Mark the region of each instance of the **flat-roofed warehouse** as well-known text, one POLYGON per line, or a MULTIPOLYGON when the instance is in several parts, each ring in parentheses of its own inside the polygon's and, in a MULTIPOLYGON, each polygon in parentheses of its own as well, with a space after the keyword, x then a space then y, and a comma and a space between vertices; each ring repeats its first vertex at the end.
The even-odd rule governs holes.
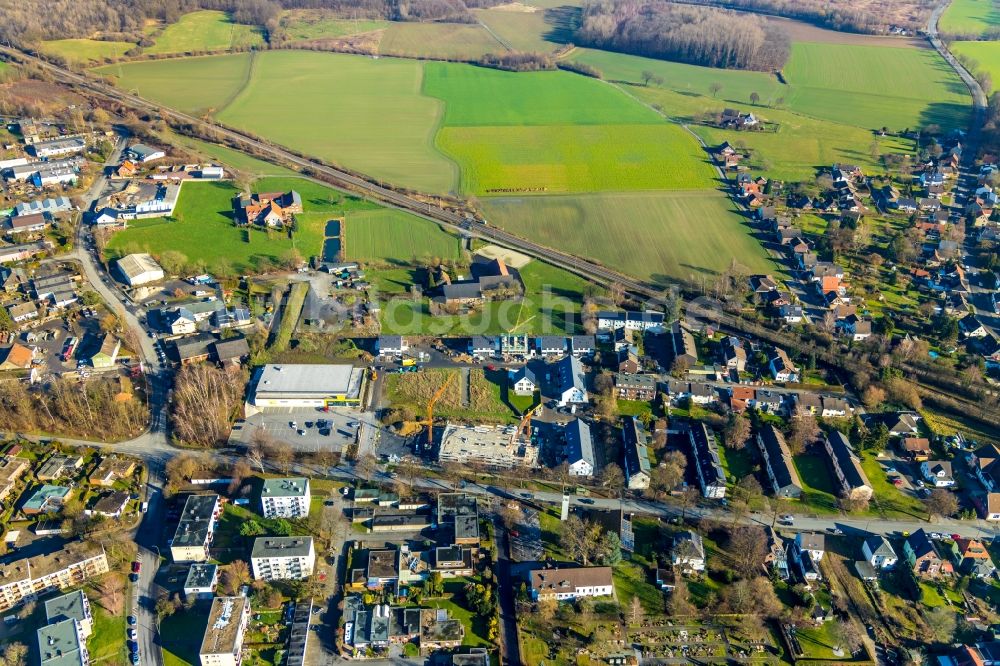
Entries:
POLYGON ((256 409, 277 407, 298 408, 337 406, 360 406, 365 370, 348 364, 268 364, 258 372, 248 405, 248 413, 256 409))

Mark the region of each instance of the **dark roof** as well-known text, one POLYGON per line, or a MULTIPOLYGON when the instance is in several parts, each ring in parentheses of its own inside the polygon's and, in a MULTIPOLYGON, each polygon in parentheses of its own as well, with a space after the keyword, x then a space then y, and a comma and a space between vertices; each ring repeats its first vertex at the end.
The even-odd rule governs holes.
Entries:
POLYGON ((761 429, 759 436, 768 456, 769 466, 777 484, 779 490, 790 487, 802 488, 802 484, 799 478, 797 470, 793 466, 792 457, 784 438, 780 431, 772 425, 768 424, 761 429))
POLYGON ((245 337, 241 336, 225 339, 214 342, 211 346, 217 361, 222 362, 248 356, 250 352, 248 344, 245 337))
POLYGON ((640 472, 649 475, 650 467, 646 438, 641 425, 637 418, 633 416, 624 417, 622 436, 623 440, 624 456, 626 467, 626 475, 630 477, 640 472))
POLYGON ((704 486, 726 485, 726 478, 719 456, 716 442, 714 437, 703 422, 695 422, 691 427, 689 431, 698 474, 700 479, 704 486))
POLYGON ((870 486, 868 479, 846 436, 839 431, 833 430, 827 436, 827 440, 831 449, 835 464, 839 467, 849 487, 853 489, 863 486, 870 486))
POLYGON ((570 464, 582 460, 586 461, 593 467, 595 463, 594 450, 590 425, 580 419, 576 419, 566 425, 567 458, 570 464))

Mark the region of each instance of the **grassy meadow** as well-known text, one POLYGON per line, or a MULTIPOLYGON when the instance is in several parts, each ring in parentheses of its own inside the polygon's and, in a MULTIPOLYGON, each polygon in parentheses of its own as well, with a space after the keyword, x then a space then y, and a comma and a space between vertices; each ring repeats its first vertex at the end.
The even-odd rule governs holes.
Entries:
POLYGON ((515 233, 574 254, 591 258, 611 267, 647 280, 662 281, 666 278, 693 279, 723 271, 735 256, 752 271, 773 271, 774 267, 742 218, 733 211, 730 202, 723 194, 704 190, 677 192, 610 193, 582 196, 563 196, 484 198, 482 203, 488 222, 515 233))
POLYGON ((98 63, 110 59, 120 58, 128 51, 136 47, 134 43, 122 41, 104 41, 92 39, 63 39, 43 41, 39 46, 39 50, 43 53, 62 58, 69 63, 79 64, 98 63))
POLYGON ((992 0, 952 0, 948 7, 940 18, 938 27, 941 32, 965 35, 982 34, 991 28, 1000 26, 1000 7, 992 0))
POLYGON ((177 22, 164 27, 160 33, 154 36, 154 44, 143 51, 148 54, 179 54, 203 51, 215 51, 258 46, 263 46, 263 37, 258 27, 234 23, 224 11, 202 10, 184 14, 177 22))
POLYGON ((217 116, 220 121, 267 137, 276 142, 395 184, 433 192, 449 192, 458 183, 458 168, 434 148, 433 140, 442 112, 442 103, 420 94, 424 69, 421 62, 392 59, 379 59, 303 51, 273 51, 259 54, 248 85, 217 116), (277 90, 295 90, 293 118, 287 94, 276 94, 277 90))
POLYGON ((979 64, 975 69, 988 73, 992 81, 992 89, 985 91, 989 94, 1000 86, 1000 42, 992 41, 957 41, 950 44, 953 52, 975 60, 979 64))
POLYGON ((360 19, 356 20, 335 17, 333 12, 309 9, 285 10, 280 20, 280 28, 291 43, 310 40, 336 38, 384 29, 389 25, 389 21, 360 19))
POLYGON ((239 171, 243 174, 252 178, 267 176, 299 176, 298 172, 291 169, 269 163, 228 147, 202 141, 186 136, 174 134, 169 140, 191 150, 206 158, 220 163, 231 170, 239 171))
POLYGON ((475 60, 487 53, 501 52, 503 47, 485 28, 477 24, 394 22, 387 26, 379 44, 379 53, 388 56, 396 55, 423 58, 436 58, 452 60, 475 60))
POLYGON ((363 262, 389 263, 398 265, 413 263, 420 260, 435 257, 454 260, 460 257, 460 243, 457 237, 444 231, 432 222, 399 210, 382 208, 348 213, 345 220, 345 236, 344 253, 345 259, 363 262))
POLYGON ((549 38, 557 28, 551 19, 551 15, 543 11, 514 11, 494 8, 494 9, 473 10, 474 15, 495 34, 516 50, 532 52, 553 52, 562 45, 549 38))
POLYGON ((251 55, 246 53, 235 54, 143 61, 110 65, 95 69, 99 73, 113 78, 116 84, 126 90, 137 91, 139 95, 156 102, 185 112, 202 114, 218 110, 227 104, 246 83, 250 73, 251 55))

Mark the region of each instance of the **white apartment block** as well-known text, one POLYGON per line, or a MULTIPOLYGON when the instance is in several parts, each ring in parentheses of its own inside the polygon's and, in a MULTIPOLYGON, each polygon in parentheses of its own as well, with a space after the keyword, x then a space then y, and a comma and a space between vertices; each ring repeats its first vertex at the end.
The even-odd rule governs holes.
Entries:
POLYGON ((203 562, 208 560, 209 548, 212 542, 217 519, 221 511, 219 496, 215 494, 192 495, 187 498, 181 517, 170 545, 172 560, 177 563, 190 562, 203 562))
POLYGON ((312 575, 315 565, 315 551, 312 537, 260 537, 255 540, 251 555, 251 568, 254 579, 262 580, 305 579, 312 575))
POLYGON ((213 601, 199 654, 201 666, 240 666, 243 654, 243 643, 250 616, 250 601, 245 597, 216 597, 213 601))
POLYGON ((302 477, 284 478, 268 479, 264 481, 261 496, 261 513, 266 518, 290 518, 307 517, 310 509, 311 496, 309 479, 302 477))
POLYGON ((62 550, 47 554, 16 560, 0 566, 0 611, 8 610, 27 600, 31 600, 48 591, 76 586, 91 578, 109 571, 108 562, 103 548, 79 542, 68 543, 62 550))

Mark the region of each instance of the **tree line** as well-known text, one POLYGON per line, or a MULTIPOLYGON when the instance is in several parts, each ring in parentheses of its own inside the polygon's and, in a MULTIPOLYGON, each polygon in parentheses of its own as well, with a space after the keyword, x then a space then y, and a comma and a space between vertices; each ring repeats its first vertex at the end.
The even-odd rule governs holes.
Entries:
POLYGON ((779 70, 789 56, 789 38, 785 31, 757 17, 720 9, 670 4, 664 0, 593 0, 584 6, 580 25, 574 34, 574 42, 586 46, 712 67, 768 71, 779 70))
POLYGON ((753 11, 801 20, 834 30, 867 34, 884 34, 894 25, 914 32, 924 27, 937 0, 877 0, 870 2, 858 2, 854 0, 686 0, 687 3, 719 6, 748 11, 753 11))

